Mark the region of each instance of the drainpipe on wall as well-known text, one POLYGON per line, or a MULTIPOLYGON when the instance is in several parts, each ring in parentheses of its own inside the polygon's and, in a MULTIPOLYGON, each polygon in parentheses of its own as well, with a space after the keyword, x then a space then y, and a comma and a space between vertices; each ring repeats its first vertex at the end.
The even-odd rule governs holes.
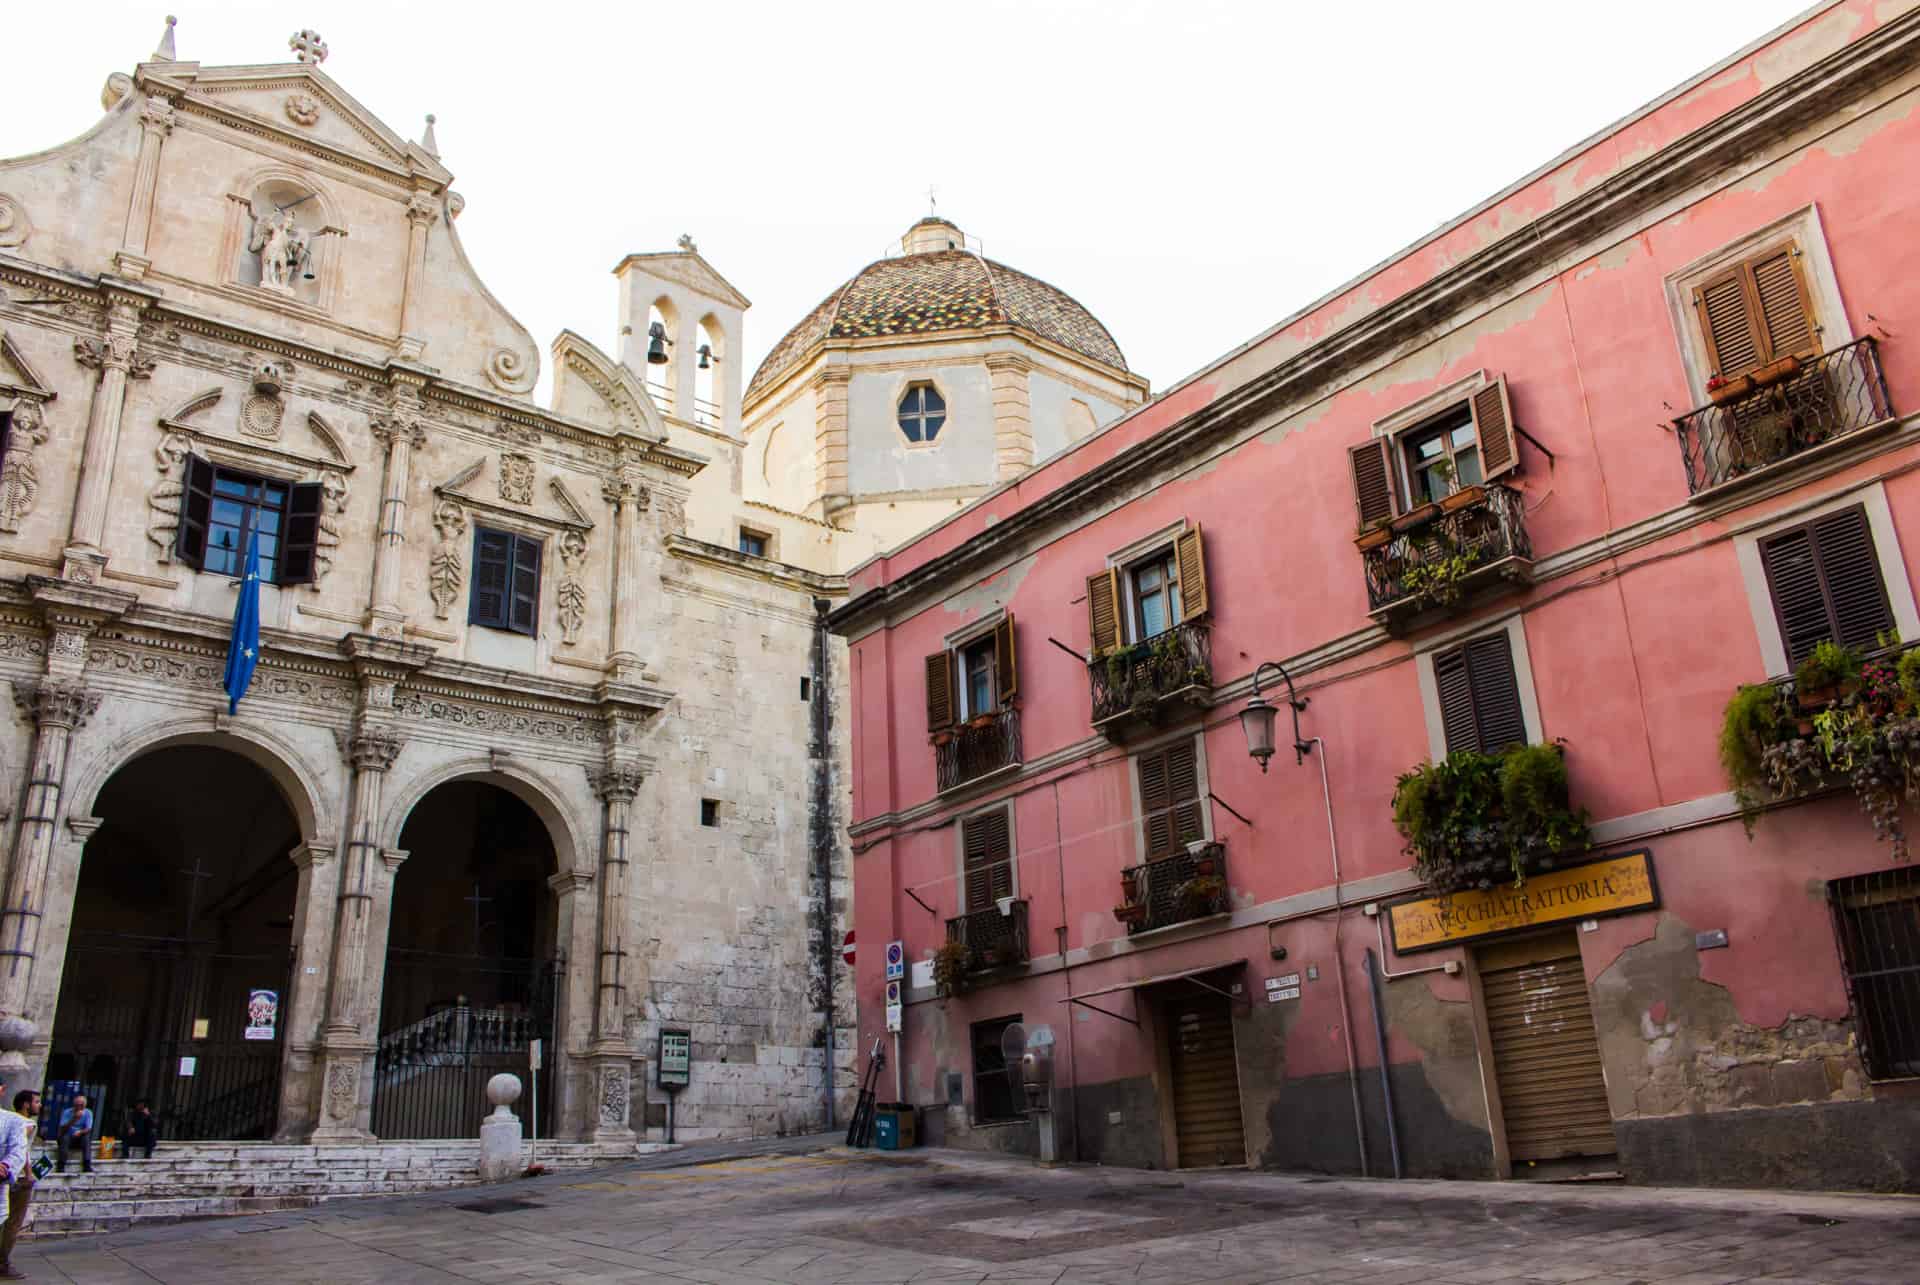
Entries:
POLYGON ((821 1008, 824 1026, 823 1095, 826 1131, 835 1129, 835 1047, 834 980, 835 956, 832 873, 834 847, 832 757, 830 738, 831 714, 829 599, 815 597, 813 604, 816 614, 810 672, 812 728, 810 755, 812 770, 812 803, 809 835, 811 854, 819 883, 820 911, 821 1008))
POLYGON ((1392 1162, 1394 1179, 1403 1178, 1402 1161, 1398 1136, 1394 1098, 1389 1070, 1387 1033, 1384 1016, 1380 977, 1373 950, 1369 947, 1365 952, 1365 960, 1369 981, 1385 1118, 1392 1162))

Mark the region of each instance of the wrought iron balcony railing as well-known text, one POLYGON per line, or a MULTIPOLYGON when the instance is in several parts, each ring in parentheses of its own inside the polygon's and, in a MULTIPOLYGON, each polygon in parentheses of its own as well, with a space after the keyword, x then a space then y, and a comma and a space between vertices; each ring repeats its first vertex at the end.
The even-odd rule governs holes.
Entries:
POLYGON ((1807 360, 1790 358, 1722 386, 1713 393, 1714 401, 1674 420, 1690 495, 1710 490, 1833 440, 1894 418, 1874 338, 1868 337, 1807 360))
POLYGON ((947 941, 964 943, 971 950, 973 962, 970 972, 978 973, 1029 963, 1028 903, 1024 898, 1009 901, 1005 914, 997 904, 946 920, 947 941))
POLYGON ((1203 621, 1182 623, 1148 640, 1101 655, 1089 662, 1092 725, 1097 728, 1119 719, 1157 720, 1165 702, 1181 700, 1203 707, 1209 703, 1212 684, 1209 626, 1203 621))
POLYGON ((1391 622, 1431 608, 1452 608, 1474 590, 1501 579, 1524 583, 1530 575, 1532 550, 1523 522, 1524 508, 1520 492, 1495 483, 1467 488, 1444 503, 1398 518, 1386 542, 1362 551, 1371 614, 1391 622))
POLYGON ((936 763, 937 789, 944 791, 1021 762, 1021 746, 1018 710, 1010 707, 976 718, 933 735, 936 763))
POLYGON ((1131 935, 1225 912, 1230 908, 1224 847, 1221 843, 1194 844, 1191 849, 1121 871, 1123 901, 1115 910, 1131 935))

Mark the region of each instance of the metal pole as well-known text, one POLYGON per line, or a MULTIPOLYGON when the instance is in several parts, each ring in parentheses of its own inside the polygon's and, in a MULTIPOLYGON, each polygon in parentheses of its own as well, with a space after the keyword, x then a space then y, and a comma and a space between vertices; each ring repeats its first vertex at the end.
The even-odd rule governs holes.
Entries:
POLYGON ((1402 1160, 1397 1130, 1395 1105, 1389 1070, 1387 1036, 1383 1013, 1383 1002, 1380 981, 1373 950, 1368 947, 1364 953, 1368 976, 1376 1038, 1385 1117, 1392 1162, 1394 1179, 1403 1178, 1402 1160))

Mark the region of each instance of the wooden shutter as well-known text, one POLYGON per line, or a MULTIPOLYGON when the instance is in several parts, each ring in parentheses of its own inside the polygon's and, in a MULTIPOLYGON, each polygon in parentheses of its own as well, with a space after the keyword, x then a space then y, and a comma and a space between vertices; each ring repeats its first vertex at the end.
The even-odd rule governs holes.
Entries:
POLYGON ((1008 808, 1000 807, 964 819, 962 823, 963 865, 965 873, 965 904, 962 911, 978 911, 990 907, 1000 898, 1013 896, 1012 852, 1008 808))
POLYGON ((1119 611, 1119 581, 1117 568, 1109 568, 1087 579, 1087 596, 1091 653, 1097 657, 1122 645, 1121 626, 1119 611))
POLYGON ((1396 488, 1394 484, 1391 454, 1391 439, 1375 438, 1349 450, 1360 526, 1365 527, 1379 521, 1392 518, 1396 511, 1396 488))
POLYGON ((1894 625, 1865 508, 1856 506, 1772 536, 1759 546, 1789 665, 1797 666, 1819 642, 1830 639, 1854 648, 1873 648, 1879 634, 1894 625))
POLYGON ((952 726, 955 721, 956 712, 952 653, 942 650, 925 658, 926 691, 928 732, 932 733, 952 726))
POLYGON ((1502 377, 1475 393, 1469 401, 1479 443, 1483 480, 1490 482, 1517 470, 1519 459, 1509 395, 1505 379, 1502 377))
POLYGON ((1768 361, 1793 355, 1812 356, 1818 351, 1809 298, 1801 267, 1802 259, 1797 245, 1789 244, 1755 258, 1749 264, 1757 310, 1758 329, 1765 342, 1768 361))
POLYGON ((1754 324, 1753 307, 1748 296, 1746 274, 1743 264, 1702 285, 1696 292, 1695 302, 1714 373, 1731 380, 1764 364, 1762 342, 1754 324))
POLYGON ((1140 755, 1136 760, 1146 853, 1149 860, 1170 854, 1174 849, 1166 751, 1162 750, 1140 755))
POLYGON ((1142 754, 1137 760, 1147 859, 1152 860, 1185 851, 1185 844, 1205 837, 1199 798, 1196 745, 1188 738, 1160 750, 1142 754))
POLYGON ((537 630, 542 542, 517 535, 513 540, 510 629, 533 637, 537 630))
POLYGON ((1512 745, 1529 741, 1508 636, 1504 629, 1435 656, 1434 670, 1446 747, 1449 753, 1464 750, 1497 753, 1512 745))
POLYGON ((513 538, 506 533, 476 527, 473 583, 470 601, 469 623, 505 628, 508 623, 508 601, 513 538))
POLYGON ((995 666, 995 677, 998 699, 1003 706, 1011 704, 1018 691, 1018 669, 1015 642, 1014 616, 1010 612, 994 628, 995 666))
POLYGON ((1175 552, 1181 599, 1181 619, 1186 620, 1199 619, 1207 614, 1210 608, 1210 597, 1206 573, 1201 528, 1197 522, 1191 530, 1182 534, 1176 539, 1175 552))
POLYGON ((184 478, 181 514, 176 534, 176 556, 185 564, 197 570, 203 569, 211 512, 214 471, 210 462, 196 455, 189 454, 184 461, 184 478))
POLYGON ((317 578, 317 542, 323 493, 320 483, 302 483, 291 486, 285 538, 281 549, 278 583, 288 585, 313 583, 317 578))

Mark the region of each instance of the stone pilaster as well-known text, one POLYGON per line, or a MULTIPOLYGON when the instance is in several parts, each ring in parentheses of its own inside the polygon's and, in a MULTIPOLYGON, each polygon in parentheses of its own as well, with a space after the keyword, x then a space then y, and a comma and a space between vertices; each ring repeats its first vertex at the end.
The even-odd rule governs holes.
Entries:
POLYGON ((630 832, 633 802, 644 780, 644 771, 638 763, 616 762, 588 774, 603 811, 601 868, 599 873, 598 938, 592 1055, 594 1092, 592 1140, 623 1141, 634 1137, 629 1120, 630 1080, 633 1051, 626 1026, 628 900, 630 832))
POLYGON ((1034 446, 1031 425, 1030 390, 1031 361, 1023 355, 1012 353, 994 353, 986 357, 986 364, 989 372, 995 430, 996 478, 1003 481, 1029 472, 1034 465, 1034 446))
POLYGON ((149 377, 154 362, 140 354, 135 340, 140 316, 150 300, 140 295, 116 290, 110 292, 105 334, 99 338, 75 339, 75 360, 100 372, 90 409, 62 578, 96 584, 107 560, 103 552, 104 528, 109 505, 111 483, 129 380, 149 377))
POLYGON ((408 614, 398 600, 401 565, 400 546, 404 545, 412 452, 426 443, 418 387, 409 377, 394 385, 392 414, 373 419, 370 429, 385 451, 382 502, 374 546, 371 585, 365 628, 383 638, 399 638, 408 614))
POLYGON ((816 497, 823 517, 843 506, 850 489, 849 454, 849 398, 850 370, 831 366, 817 373, 812 380, 815 420, 816 497))
POLYGON ((142 133, 130 203, 121 246, 114 256, 115 272, 122 277, 134 281, 142 279, 151 265, 147 254, 162 145, 174 126, 174 109, 170 99, 152 95, 141 106, 139 118, 142 133))
POLYGON ((610 611, 607 674, 615 682, 638 682, 643 672, 645 658, 639 653, 642 594, 641 571, 645 556, 643 529, 637 518, 649 505, 649 493, 637 468, 623 467, 605 481, 602 494, 615 511, 615 536, 613 554, 613 597, 610 611))
POLYGON ((409 243, 403 294, 401 327, 396 346, 396 355, 410 360, 418 358, 424 350, 425 340, 421 335, 421 323, 425 309, 424 295, 426 287, 424 268, 428 230, 439 212, 439 203, 429 192, 415 191, 405 209, 409 225, 409 243))
POLYGON ((337 892, 338 856, 333 842, 325 840, 299 845, 288 855, 298 871, 293 929, 294 969, 289 995, 283 1007, 287 1052, 283 1073, 275 1140, 284 1143, 302 1142, 317 1119, 322 1105, 314 1095, 314 1068, 324 1052, 321 1036, 330 970, 329 933, 337 892))

